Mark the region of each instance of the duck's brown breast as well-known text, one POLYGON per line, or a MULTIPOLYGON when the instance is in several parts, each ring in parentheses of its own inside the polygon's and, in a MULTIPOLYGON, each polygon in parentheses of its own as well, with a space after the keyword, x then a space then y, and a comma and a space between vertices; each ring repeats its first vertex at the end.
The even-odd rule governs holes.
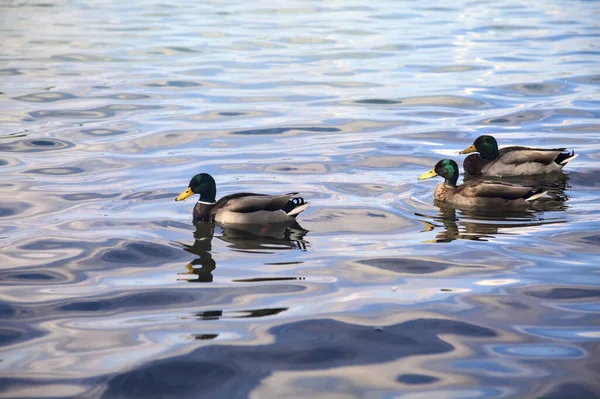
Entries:
POLYGON ((478 154, 471 154, 465 158, 463 164, 463 168, 465 172, 472 176, 482 176, 484 168, 490 163, 493 162, 483 158, 478 154))

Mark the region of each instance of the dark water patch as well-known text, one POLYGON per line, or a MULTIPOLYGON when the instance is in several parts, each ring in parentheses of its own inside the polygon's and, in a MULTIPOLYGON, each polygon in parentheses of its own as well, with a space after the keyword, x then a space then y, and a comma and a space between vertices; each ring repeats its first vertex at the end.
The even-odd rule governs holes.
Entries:
POLYGON ((583 33, 578 33, 574 34, 571 33, 567 34, 555 35, 541 36, 536 39, 540 41, 556 42, 564 40, 579 39, 583 39, 587 38, 594 39, 600 38, 600 34, 594 33, 585 34, 583 33))
POLYGON ((161 264, 166 261, 175 260, 180 257, 181 251, 173 247, 151 242, 140 241, 138 242, 128 242, 123 244, 121 248, 111 248, 103 251, 100 260, 108 263, 126 265, 144 266, 161 264))
MULTIPOLYGON (((377 19, 390 20, 400 20, 405 21, 407 20, 419 18, 422 14, 412 13, 392 13, 388 14, 382 14, 374 15, 371 17, 377 19)), ((387 46, 383 46, 385 47, 381 47, 375 48, 381 51, 389 51, 387 46)), ((408 47, 399 45, 400 49, 404 49, 408 47)))
POLYGON ((482 70, 490 69, 489 67, 478 65, 448 65, 446 66, 441 66, 429 69, 427 72, 434 73, 447 73, 468 72, 482 70))
POLYGON ((69 194, 61 195, 61 199, 62 198, 68 201, 83 201, 99 199, 109 199, 114 198, 119 196, 120 194, 117 193, 113 194, 88 193, 75 193, 73 194, 69 194))
POLYGON ((8 303, 1 303, 0 301, 0 318, 3 319, 7 319, 14 318, 19 312, 17 308, 13 305, 9 305, 8 303))
POLYGON ((353 104, 370 105, 396 105, 404 107, 417 107, 422 106, 424 107, 433 106, 453 108, 472 109, 478 109, 491 107, 489 103, 485 101, 468 97, 440 95, 436 96, 409 97, 395 100, 389 99, 367 99, 354 101, 353 104))
POLYGON ((61 249, 69 249, 78 248, 78 244, 84 244, 83 242, 77 241, 62 240, 52 239, 39 239, 28 243, 20 245, 19 248, 26 251, 33 250, 38 250, 43 251, 61 249))
POLYGON ((571 124, 567 125, 552 127, 547 129, 552 132, 577 133, 585 134, 599 132, 600 130, 600 124, 571 124))
POLYGON ((593 112, 575 109, 549 109, 545 110, 529 109, 501 116, 486 118, 472 123, 472 124, 491 125, 516 126, 534 122, 539 122, 552 120, 559 121, 563 121, 568 118, 578 117, 583 118, 591 118, 595 117, 593 112))
POLYGON ((54 55, 50 57, 53 61, 74 62, 88 62, 92 63, 97 62, 116 62, 121 61, 115 58, 97 55, 87 54, 81 54, 74 53, 70 54, 54 55))
POLYGON ((43 168, 27 170, 22 173, 30 174, 53 175, 55 176, 64 175, 73 175, 82 173, 85 171, 81 168, 73 167, 64 167, 60 168, 43 168))
POLYGON ((0 167, 8 165, 10 163, 7 160, 3 159, 0 158, 0 167))
POLYGON ((262 277, 258 278, 254 278, 236 279, 232 280, 232 282, 261 282, 282 281, 304 280, 306 279, 303 277, 262 277))
POLYGON ((27 326, 20 326, 14 324, 9 326, 0 326, 0 347, 5 346, 12 345, 39 337, 44 334, 40 331, 27 326))
POLYGON ((123 93, 119 94, 116 94, 98 97, 96 98, 103 98, 119 100, 138 100, 151 99, 152 97, 148 95, 141 94, 127 93, 123 93))
POLYGON ((565 399, 569 398, 578 399, 596 399, 600 397, 600 387, 596 384, 592 385, 584 383, 564 383, 552 389, 552 391, 541 396, 537 399, 565 399))
POLYGON ((49 45, 54 45, 69 44, 72 42, 68 40, 48 39, 42 39, 40 40, 32 40, 28 42, 31 44, 49 45))
POLYGON ((220 335, 218 334, 193 334, 192 337, 195 340, 211 340, 215 339, 220 335))
POLYGON ((364 52, 356 51, 352 52, 348 51, 342 51, 333 53, 335 52, 327 53, 322 52, 320 53, 312 53, 316 55, 313 55, 297 57, 303 61, 316 62, 327 60, 360 60, 384 58, 392 57, 395 55, 390 53, 385 52, 365 51, 364 52))
POLYGON ((495 56, 487 58, 487 60, 495 62, 499 62, 503 63, 505 62, 509 63, 513 62, 518 63, 526 63, 534 61, 532 60, 534 59, 524 57, 510 56, 495 56))
POLYGON ((419 385, 430 384, 439 381, 437 377, 421 374, 401 374, 395 380, 401 383, 411 385, 419 385))
POLYGON ((123 130, 110 129, 106 128, 96 128, 92 129, 82 129, 81 132, 88 135, 99 137, 113 136, 122 135, 127 133, 127 131, 123 130))
POLYGON ((68 312, 78 312, 82 313, 105 312, 113 310, 125 311, 129 309, 160 308, 174 307, 177 305, 183 305, 193 303, 201 297, 204 293, 198 293, 198 295, 192 295, 182 292, 161 290, 157 290, 150 292, 130 293, 101 299, 91 300, 75 300, 68 304, 57 307, 59 311, 68 312))
POLYGON ((600 247, 600 234, 596 233, 590 233, 590 235, 583 235, 579 238, 578 242, 599 247, 600 247))
POLYGON ((77 97, 69 93, 53 92, 49 92, 45 92, 35 93, 23 96, 15 97, 13 98, 14 100, 39 103, 42 102, 46 103, 67 100, 76 98, 77 97))
POLYGON ((523 291, 524 294, 538 298, 552 300, 571 300, 580 299, 584 300, 595 299, 600 299, 600 289, 596 288, 586 288, 564 287, 538 287, 529 289, 523 291))
POLYGON ((271 316, 279 314, 289 309, 287 308, 268 308, 264 309, 246 310, 236 311, 232 311, 226 312, 219 310, 213 310, 194 313, 192 316, 200 320, 218 320, 224 318, 259 318, 271 316))
MULTIPOLYGON (((259 110, 253 109, 255 110, 222 111, 222 112, 213 111, 209 111, 203 112, 199 114, 191 115, 186 116, 185 119, 191 121, 200 121, 221 123, 225 120, 228 120, 232 118, 266 118, 276 116, 275 112, 259 110)), ((176 119, 180 119, 179 115, 176 119)))
POLYGON ((14 317, 17 313, 17 311, 14 306, 10 305, 6 303, 0 303, 0 318, 9 318, 14 317))
MULTIPOLYGON (((164 55, 171 56, 175 53, 199 53, 201 52, 187 47, 175 46, 165 46, 167 47, 154 48, 147 51, 147 54, 158 55, 164 55)), ((167 16, 162 14, 153 14, 153 16, 167 16)))
POLYGON ((12 270, 0 271, 0 284, 6 285, 21 284, 25 284, 29 285, 33 284, 40 285, 45 285, 50 283, 54 284, 68 282, 72 280, 67 275, 59 271, 32 269, 28 269, 20 271, 12 270))
POLYGON ((594 75, 580 76, 566 79, 568 80, 568 81, 576 83, 583 84, 600 85, 600 74, 596 75, 594 75))
POLYGON ((191 48, 180 46, 167 46, 166 49, 177 52, 188 53, 197 53, 200 52, 191 48))
POLYGON ((19 70, 20 69, 15 68, 8 68, 4 69, 0 69, 0 76, 15 76, 24 74, 19 70))
POLYGON ((225 387, 233 395, 228 397, 240 397, 234 393, 239 389, 228 383, 240 374, 241 370, 223 363, 198 360, 175 359, 168 362, 158 362, 137 369, 112 379, 102 398, 125 398, 168 397, 172 395, 180 397, 198 397, 199 393, 204 397, 217 397, 216 392, 222 392, 225 387))
POLYGON ((242 112, 219 112, 219 115, 223 116, 232 117, 244 115, 246 114, 242 112))
POLYGON ((233 131, 232 134, 239 135, 275 135, 287 133, 293 131, 300 131, 322 133, 327 133, 340 132, 341 129, 333 127, 289 127, 285 128, 276 128, 254 129, 237 131, 233 131))
POLYGON ((224 70, 220 68, 198 68, 200 69, 195 69, 184 71, 179 73, 183 75, 202 76, 216 76, 221 74, 225 71, 224 70))
POLYGON ((288 163, 280 164, 270 164, 265 166, 262 170, 267 173, 299 174, 317 174, 321 175, 329 172, 329 168, 326 164, 322 163, 317 163, 316 162, 303 164, 299 163, 292 164, 288 163))
POLYGON ((160 106, 152 105, 120 104, 114 104, 88 110, 66 110, 62 111, 58 110, 40 111, 34 111, 29 113, 30 116, 34 118, 54 118, 97 119, 113 117, 119 113, 130 112, 144 110, 152 110, 161 108, 160 106))
POLYGON ((167 81, 165 82, 149 83, 144 86, 151 87, 171 87, 180 88, 195 87, 202 86, 202 84, 196 82, 190 81, 167 81))
POLYGON ((13 216, 24 213, 27 210, 33 206, 28 203, 24 202, 16 202, 2 201, 0 204, 0 218, 13 216))
POLYGON ((31 152, 54 151, 68 149, 74 147, 74 144, 67 141, 51 138, 47 138, 43 139, 28 139, 15 141, 7 143, 0 143, 0 151, 11 152, 31 152))
POLYGON ((175 357, 151 361, 135 369, 110 378, 104 397, 195 396, 200 388, 207 397, 246 397, 266 377, 278 371, 295 370, 318 370, 357 365, 381 363, 421 355, 441 354, 453 351, 455 347, 439 338, 445 334, 479 338, 491 338, 497 336, 493 330, 458 321, 439 319, 417 319, 389 326, 379 331, 367 326, 354 325, 331 320, 305 320, 275 327, 268 331, 274 338, 274 342, 267 345, 241 346, 228 345, 204 346, 190 353, 175 357), (190 376, 206 375, 209 370, 220 370, 219 374, 214 374, 209 387, 204 386, 204 377, 201 381, 190 376))
POLYGON ((397 258, 374 258, 370 259, 358 260, 357 263, 403 274, 427 274, 436 273, 447 269, 449 265, 444 263, 421 260, 417 259, 397 258))
POLYGON ((391 105, 400 104, 403 102, 399 100, 397 100, 375 99, 367 99, 363 100, 358 100, 354 102, 358 104, 379 105, 391 105))
POLYGON ((382 46, 376 47, 373 49, 380 51, 390 51, 394 52, 398 51, 398 52, 407 50, 412 48, 414 47, 409 45, 403 44, 387 44, 382 46))
POLYGON ((563 84, 555 82, 544 82, 540 83, 525 83, 513 84, 499 87, 500 90, 508 92, 514 95, 533 96, 544 96, 561 95, 567 93, 567 86, 563 84))
POLYGON ((514 32, 521 31, 534 30, 539 28, 534 26, 524 25, 500 24, 502 25, 487 25, 476 28, 471 30, 474 32, 486 33, 492 31, 514 32))
POLYGON ((186 254, 179 248, 142 240, 136 241, 121 239, 107 239, 103 241, 83 240, 74 240, 51 238, 43 238, 41 239, 34 239, 17 247, 21 253, 29 253, 23 258, 40 258, 40 253, 45 255, 44 269, 48 270, 57 267, 62 267, 61 271, 74 270, 77 275, 73 277, 78 281, 85 278, 83 271, 101 270, 106 274, 108 270, 124 268, 147 268, 160 266, 170 262, 178 262, 186 258, 186 254))

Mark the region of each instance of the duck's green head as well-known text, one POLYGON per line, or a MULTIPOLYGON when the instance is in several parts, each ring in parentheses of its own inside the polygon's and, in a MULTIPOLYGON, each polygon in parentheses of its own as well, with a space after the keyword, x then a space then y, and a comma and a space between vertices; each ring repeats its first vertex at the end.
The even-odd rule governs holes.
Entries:
POLYGON ((215 202, 216 190, 216 184, 212 176, 205 173, 201 173, 194 176, 190 181, 188 188, 177 197, 174 201, 182 201, 186 199, 195 194, 200 194, 200 201, 204 202, 208 202, 212 203, 215 202))
POLYGON ((418 180, 423 180, 437 176, 445 177, 445 184, 451 186, 455 186, 459 176, 459 172, 458 165, 455 161, 449 159, 445 159, 438 162, 433 169, 419 177, 418 180))
POLYGON ((496 140, 493 136, 487 135, 482 135, 477 138, 471 146, 464 150, 460 151, 460 154, 467 154, 475 152, 478 152, 482 158, 486 159, 491 160, 495 159, 499 154, 498 145, 496 140))

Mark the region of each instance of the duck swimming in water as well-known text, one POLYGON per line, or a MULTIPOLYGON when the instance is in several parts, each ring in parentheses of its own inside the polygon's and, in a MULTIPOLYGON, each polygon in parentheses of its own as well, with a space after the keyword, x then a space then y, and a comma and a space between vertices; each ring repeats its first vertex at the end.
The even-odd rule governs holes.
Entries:
POLYGON ((445 181, 436 187, 434 194, 435 201, 439 203, 446 203, 459 208, 482 208, 494 210, 499 209, 520 209, 529 207, 531 202, 546 194, 546 191, 534 190, 530 187, 498 182, 472 180, 457 186, 457 182, 459 175, 458 164, 454 161, 447 158, 438 162, 432 170, 420 176, 418 180, 423 180, 437 176, 443 177, 445 181))
POLYGON ((551 173, 561 171, 566 164, 578 156, 574 151, 570 152, 565 148, 545 149, 514 146, 499 149, 495 138, 488 135, 482 135, 477 138, 471 146, 461 151, 460 154, 479 153, 470 155, 464 160, 463 167, 466 173, 473 176, 521 176, 551 173))
POLYGON ((299 193, 290 193, 282 195, 269 195, 250 193, 238 193, 227 195, 216 201, 216 184, 214 178, 210 175, 203 172, 194 176, 190 181, 188 188, 177 197, 174 201, 182 201, 195 194, 199 194, 200 198, 193 210, 193 221, 214 221, 221 224, 270 224, 291 222, 310 205, 301 197, 295 196, 299 193))

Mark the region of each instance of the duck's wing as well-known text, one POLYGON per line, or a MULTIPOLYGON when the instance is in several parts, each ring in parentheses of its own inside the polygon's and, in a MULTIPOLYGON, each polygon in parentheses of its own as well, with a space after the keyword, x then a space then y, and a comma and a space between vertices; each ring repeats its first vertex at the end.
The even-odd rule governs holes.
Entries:
POLYGON ((528 194, 532 189, 532 187, 522 186, 500 182, 482 181, 471 181, 473 182, 468 182, 458 187, 456 193, 464 197, 473 198, 501 198, 507 200, 513 200, 522 198, 528 194))
POLYGON ((507 165, 514 165, 516 166, 527 163, 539 163, 545 165, 549 165, 555 162, 559 156, 565 152, 566 148, 544 149, 524 147, 518 147, 514 146, 512 147, 508 147, 501 149, 498 157, 498 161, 507 165))
POLYGON ((251 193, 237 193, 223 197, 215 204, 215 208, 238 213, 245 213, 259 211, 277 211, 282 210, 286 205, 297 193, 290 193, 283 195, 267 195, 251 193))

